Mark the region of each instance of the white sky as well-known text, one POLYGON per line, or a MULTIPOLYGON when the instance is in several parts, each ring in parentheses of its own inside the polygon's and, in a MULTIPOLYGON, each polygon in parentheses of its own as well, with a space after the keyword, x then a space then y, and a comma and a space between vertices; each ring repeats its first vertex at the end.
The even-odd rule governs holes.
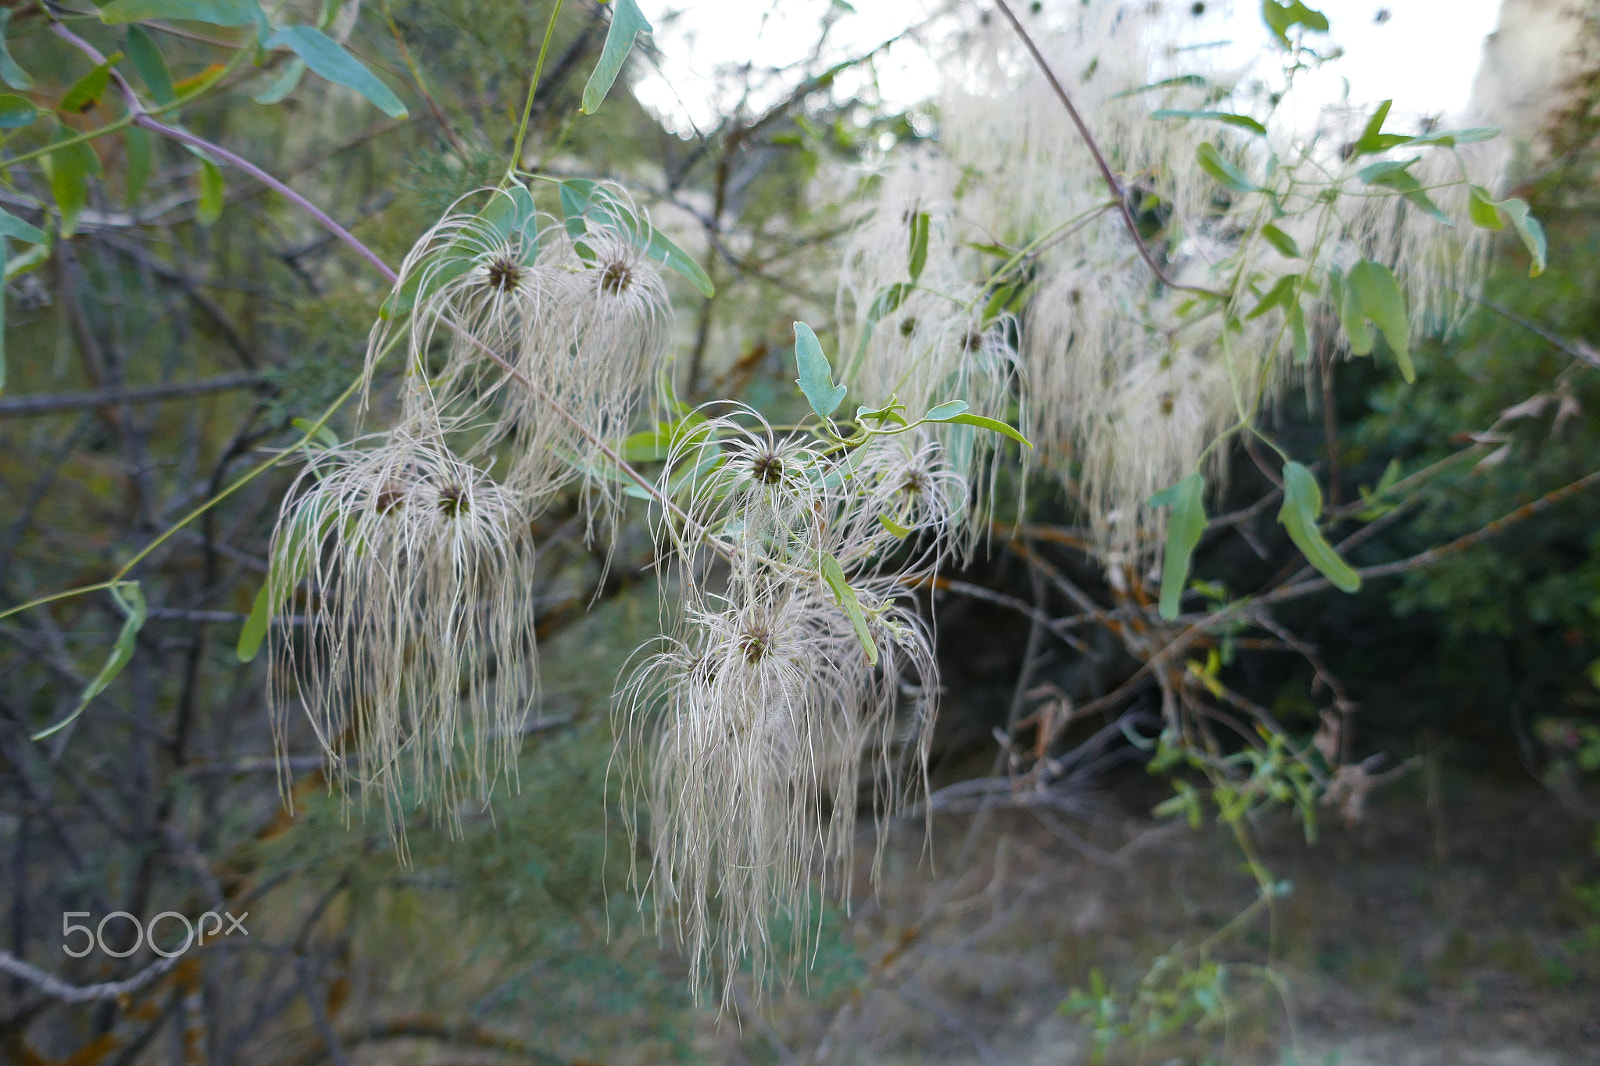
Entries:
MULTIPOLYGON (((1330 17, 1330 41, 1345 48, 1345 56, 1306 78, 1294 94, 1308 110, 1342 99, 1347 78, 1351 104, 1362 105, 1393 97, 1396 114, 1452 114, 1466 109, 1485 38, 1497 25, 1499 0, 1309 0, 1330 17), (1382 24, 1374 18, 1382 8, 1390 14, 1382 24)), ((817 27, 833 0, 638 0, 642 12, 655 24, 655 42, 661 53, 660 72, 645 68, 634 85, 639 98, 675 128, 687 133, 690 121, 706 128, 736 102, 728 94, 732 79, 717 77, 718 69, 749 62, 757 68, 784 66, 805 59, 817 39, 817 27)), ((834 28, 825 62, 864 52, 922 19, 933 0, 853 0, 854 13, 842 15, 834 28)), ((1260 19, 1258 2, 1209 0, 1203 19, 1191 18, 1189 0, 1166 0, 1167 5, 1192 25, 1197 40, 1231 40, 1227 55, 1242 62, 1254 53, 1273 64, 1268 31, 1260 19)), ((878 68, 881 89, 890 102, 907 106, 934 95, 938 70, 913 41, 897 44, 878 68)), ((756 105, 777 99, 776 89, 756 105)), ((1025 6, 1029 0, 1014 0, 1013 9, 1025 6)), ((1052 5, 1076 0, 1045 0, 1052 5)))

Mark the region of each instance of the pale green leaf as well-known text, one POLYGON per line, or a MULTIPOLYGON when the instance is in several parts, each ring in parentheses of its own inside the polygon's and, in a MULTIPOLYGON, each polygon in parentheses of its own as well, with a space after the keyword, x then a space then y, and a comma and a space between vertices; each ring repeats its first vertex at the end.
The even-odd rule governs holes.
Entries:
POLYGON ((796 381, 814 412, 821 418, 828 419, 844 399, 848 388, 844 385, 835 385, 832 378, 832 368, 813 330, 805 323, 796 321, 794 325, 796 358, 799 376, 796 381))
POLYGON ((201 22, 219 26, 236 26, 255 25, 263 29, 266 24, 264 15, 256 0, 113 0, 99 10, 100 17, 106 24, 121 24, 156 19, 170 19, 201 22))
POLYGON ((258 104, 269 106, 279 103, 298 87, 307 69, 307 63, 297 56, 288 61, 278 73, 258 92, 251 98, 258 104))
POLYGON ((1021 432, 1002 421, 979 415, 964 413, 955 416, 937 420, 950 424, 968 425, 998 433, 1011 439, 1031 449, 1033 445, 1021 432))
POLYGON ((1530 276, 1538 276, 1546 270, 1548 251, 1547 240, 1541 223, 1531 214, 1528 204, 1521 199, 1511 198, 1499 202, 1496 206, 1507 216, 1530 254, 1530 276))
POLYGON ((405 106, 392 90, 339 44, 316 28, 309 26, 290 26, 275 31, 264 46, 269 49, 286 47, 302 59, 311 70, 327 80, 354 90, 393 119, 405 119, 408 113, 405 106))
POLYGON ((1269 223, 1262 227, 1261 234, 1279 253, 1289 258, 1299 258, 1301 254, 1297 244, 1292 237, 1273 224, 1269 223))
POLYGON ((8 44, 9 22, 15 8, 6 7, 0 10, 0 80, 13 89, 26 90, 32 88, 33 80, 29 74, 16 63, 10 52, 8 44))
POLYGON ((0 94, 0 129, 16 129, 26 127, 34 122, 40 111, 26 98, 12 94, 0 94))
POLYGON ((634 0, 613 0, 612 17, 600 58, 583 90, 581 112, 592 115, 599 109, 615 82, 638 34, 651 34, 652 27, 639 10, 634 0))
POLYGON ((1265 135, 1266 129, 1258 120, 1244 115, 1226 112, 1198 110, 1159 109, 1151 113, 1151 118, 1160 120, 1177 119, 1185 120, 1192 119, 1215 121, 1223 124, 1242 128, 1259 135, 1265 135))
POLYGON ((1260 187, 1252 181, 1241 169, 1224 157, 1214 145, 1209 142, 1203 142, 1197 149, 1196 154, 1199 164, 1204 171, 1220 184, 1236 192, 1258 191, 1260 187))
POLYGON ((831 553, 820 553, 821 574, 835 596, 837 601, 851 622, 866 654, 869 664, 876 666, 879 659, 879 653, 872 638, 865 615, 856 592, 849 583, 838 560, 831 553))
POLYGON ((1203 500, 1205 483, 1202 474, 1197 471, 1191 473, 1174 485, 1152 497, 1149 502, 1152 507, 1170 506, 1165 553, 1163 557, 1159 609, 1161 618, 1170 621, 1178 617, 1181 595, 1186 585, 1193 553, 1204 532, 1207 520, 1203 500))
POLYGON ((156 103, 163 106, 172 103, 176 97, 174 85, 167 63, 157 44, 143 28, 137 25, 129 25, 126 34, 129 59, 156 103))
POLYGON ((928 212, 916 211, 910 224, 909 277, 914 282, 918 280, 925 266, 927 254, 930 218, 928 212))
POLYGON ((1482 186, 1472 185, 1469 188, 1469 217, 1474 224, 1482 228, 1497 231, 1503 229, 1504 223, 1494 200, 1482 186))
POLYGON ((37 227, 0 208, 0 236, 12 238, 32 243, 42 243, 47 239, 46 234, 37 227))
POLYGON ((1317 525, 1322 509, 1322 496, 1320 488, 1310 470, 1297 462, 1289 461, 1283 466, 1284 502, 1277 517, 1307 560, 1336 587, 1346 592, 1354 592, 1360 587, 1361 578, 1328 544, 1317 525))
POLYGON ((939 422, 966 412, 971 407, 966 401, 958 399, 941 403, 930 409, 924 417, 926 421, 939 422))
POLYGON ((139 585, 131 581, 114 584, 109 591, 125 618, 115 645, 100 671, 85 689, 76 708, 62 720, 32 735, 31 739, 37 741, 59 732, 79 717, 94 698, 104 691, 130 661, 135 651, 137 637, 147 617, 147 606, 139 585))
POLYGON ((1415 382, 1415 371, 1409 350, 1409 323, 1406 300, 1392 272, 1384 265, 1364 259, 1352 268, 1346 280, 1347 291, 1353 295, 1361 314, 1379 327, 1393 352, 1402 375, 1407 383, 1415 382))
POLYGON ((221 170, 209 159, 201 159, 198 173, 199 197, 196 218, 201 225, 208 226, 214 223, 220 218, 224 203, 225 183, 221 170))
POLYGON ((62 97, 56 109, 62 113, 82 113, 91 109, 99 100, 109 86, 112 65, 121 58, 121 54, 114 54, 77 80, 62 97))

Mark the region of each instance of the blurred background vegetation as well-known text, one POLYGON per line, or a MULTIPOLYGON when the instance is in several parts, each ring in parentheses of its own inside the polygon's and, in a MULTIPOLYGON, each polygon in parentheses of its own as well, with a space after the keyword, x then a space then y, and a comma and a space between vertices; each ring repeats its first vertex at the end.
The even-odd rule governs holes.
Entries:
MULTIPOLYGON (((411 826, 411 863, 399 864, 380 818, 330 796, 309 737, 294 734, 286 774, 276 772, 260 664, 240 665, 233 643, 266 569, 267 539, 290 473, 273 472, 177 533, 138 567, 151 613, 126 672, 69 727, 38 743, 29 735, 72 711, 123 619, 105 596, 65 600, 0 619, 0 935, 8 955, 82 986, 130 977, 154 957, 68 959, 60 949, 63 912, 248 911, 249 940, 220 940, 130 994, 77 1004, 19 975, 0 977, 0 1057, 25 1065, 153 1062, 1088 1061, 1092 1027, 1055 1009, 1102 974, 1125 985, 1180 942, 1203 938, 1251 901, 1226 840, 1150 818, 1170 789, 1144 771, 1145 754, 1097 719, 1057 732, 1040 753, 1081 766, 1051 812, 959 808, 895 826, 881 892, 853 885, 851 910, 828 909, 811 966, 763 1007, 740 985, 737 1023, 690 1004, 681 959, 636 906, 628 842, 612 807, 610 688, 628 652, 658 631, 651 542, 641 524, 589 545, 575 500, 542 521, 542 702, 522 747, 519 788, 460 827, 411 826)), ((1304 600, 1279 618, 1320 655, 1356 706, 1351 755, 1411 768, 1370 800, 1368 816, 1308 847, 1287 822, 1262 827, 1271 862, 1298 885, 1281 921, 1306 1056, 1345 1047, 1348 1061, 1471 1061, 1405 1056, 1449 1038, 1482 1047, 1508 1042, 1576 1063, 1600 1044, 1600 838, 1600 497, 1588 490, 1400 579, 1304 600)), ((6 272, 6 385, 0 403, 0 609, 110 576, 129 556, 320 413, 356 376, 382 286, 363 264, 280 197, 230 170, 220 218, 202 224, 194 157, 159 140, 143 194, 129 200, 127 142, 105 138, 79 229, 35 269, 6 272)), ((1493 426, 1481 449, 1428 481, 1353 554, 1358 565, 1400 559, 1466 534, 1600 468, 1599 62, 1592 16, 1575 40, 1581 60, 1514 176, 1550 235, 1550 269, 1536 280, 1510 238, 1463 330, 1418 352, 1419 382, 1403 386, 1360 360, 1339 363, 1282 407, 1279 431, 1297 454, 1321 455, 1333 505, 1449 457, 1493 426)), ((623 180, 717 281, 712 301, 675 280, 679 392, 766 400, 788 388, 792 320, 831 320, 833 255, 852 218, 845 167, 937 132, 937 115, 885 106, 863 59, 848 82, 820 58, 783 73, 792 89, 765 111, 745 103, 693 137, 670 132, 620 85, 599 115, 577 118, 576 102, 606 33, 606 7, 578 1, 559 18, 525 153, 530 169, 623 180)), ((407 100, 409 118, 387 119, 354 94, 307 75, 275 107, 253 102, 283 89, 286 54, 238 70, 181 114, 186 127, 263 165, 341 220, 392 264, 451 201, 499 177, 550 10, 542 0, 287 0, 279 14, 325 25, 407 100)), ((1013 753, 1037 741, 1017 712, 1038 556, 1095 592, 1105 583, 1063 540, 1019 551, 997 536, 990 552, 933 597, 946 690, 935 744, 935 790, 994 773, 997 731, 1013 753)), ((1223 1036, 1201 1025, 1163 1034, 1126 1061, 1282 1061, 1283 1005, 1242 996, 1223 1036)), ((1244 652, 1220 676, 1305 738, 1318 730, 1311 669, 1292 656, 1244 652)), ((33 77, 26 98, 50 108, 87 67, 44 27, 64 7, 7 3, 9 51, 33 77)), ((1104 695, 1134 668, 1111 641, 1087 634, 1082 652, 1033 666, 1027 709, 1104 695)), ((1196 572, 1227 575, 1233 593, 1265 585, 1289 555, 1264 526, 1259 556, 1236 541, 1203 547, 1196 572)), ((179 84, 216 60, 211 33, 178 28, 157 40, 179 84)), ((1065 530, 1077 517, 1042 485, 1011 523, 1065 530)), ((1232 498, 1245 507, 1270 486, 1244 452, 1232 457, 1232 498)), ((15 169, 0 206, 49 199, 15 169)), ((112 118, 108 103, 63 121, 87 128, 112 118)), ((122 48, 119 31, 93 27, 102 52, 122 48)), ((342 438, 360 427, 349 408, 331 422, 342 438)))

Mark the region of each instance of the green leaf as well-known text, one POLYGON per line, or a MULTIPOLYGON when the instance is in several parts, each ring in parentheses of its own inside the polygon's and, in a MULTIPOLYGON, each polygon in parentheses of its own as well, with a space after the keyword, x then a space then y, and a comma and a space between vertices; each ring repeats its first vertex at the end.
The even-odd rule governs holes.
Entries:
POLYGON ((130 581, 116 583, 110 589, 111 596, 125 616, 117 641, 100 671, 85 689, 76 708, 62 720, 32 735, 30 739, 37 741, 59 732, 79 717, 94 698, 104 691, 130 661, 135 649, 137 636, 147 618, 147 606, 138 583, 130 581))
POLYGON ((964 413, 949 417, 931 421, 938 421, 950 424, 968 425, 996 432, 1032 449, 1032 443, 1016 429, 1002 421, 979 415, 964 413))
POLYGON ((309 26, 290 26, 277 30, 264 44, 268 50, 286 46, 303 60, 311 70, 327 80, 354 90, 393 119, 405 119, 408 114, 406 107, 388 86, 336 42, 316 28, 309 26))
POLYGON ((1419 180, 1406 169, 1420 160, 1420 156, 1404 161, 1384 161, 1370 165, 1358 172, 1358 177, 1366 184, 1392 188, 1401 193, 1406 199, 1443 224, 1453 226, 1453 222, 1425 192, 1419 180))
POLYGON ((885 516, 880 514, 877 519, 881 526, 893 536, 897 539, 903 540, 910 534, 910 529, 895 522, 885 516))
POLYGON ((915 285, 907 283, 896 283, 887 287, 879 293, 868 310, 868 322, 874 323, 897 310, 906 297, 915 290, 915 285))
POLYGON ((60 100, 57 110, 62 113, 82 113, 92 109, 109 86, 112 66, 122 57, 118 52, 95 67, 71 86, 60 100))
POLYGON ((926 263, 930 218, 928 212, 916 211, 913 216, 910 227, 909 268, 910 279, 914 282, 919 279, 926 263))
POLYGON ((1361 314, 1379 327, 1394 354, 1404 380, 1409 384, 1415 381, 1415 370, 1409 351, 1409 322, 1405 297, 1391 271, 1384 265, 1364 259, 1354 266, 1346 280, 1347 292, 1353 295, 1361 314))
POLYGON ((819 555, 822 576, 852 624, 865 652, 869 664, 877 666, 879 654, 872 637, 856 591, 849 584, 838 560, 831 554, 824 552, 819 555))
POLYGON ((1165 553, 1163 557, 1159 609, 1160 617, 1171 622, 1178 616, 1181 595, 1186 585, 1193 553, 1204 532, 1207 520, 1203 500, 1205 483, 1202 474, 1197 471, 1189 474, 1176 484, 1150 498, 1151 507, 1170 506, 1165 553))
POLYGON ((1269 223, 1262 227, 1261 234, 1279 253, 1289 258, 1299 258, 1301 254, 1297 244, 1292 237, 1273 224, 1269 223))
POLYGON ((306 574, 310 557, 307 547, 324 535, 339 516, 335 506, 326 506, 320 511, 313 508, 297 511, 288 524, 283 541, 271 560, 266 578, 253 603, 252 609, 242 628, 236 651, 240 662, 249 662, 255 658, 268 630, 272 614, 306 574))
POLYGON ((224 204, 225 183, 221 170, 211 160, 201 159, 198 173, 199 197, 196 218, 200 225, 208 226, 219 220, 224 204))
POLYGON ((1354 592, 1360 587, 1361 578, 1327 543, 1317 525, 1322 509, 1321 490, 1309 469, 1293 460, 1283 466, 1284 501, 1277 517, 1306 559, 1336 587, 1346 592, 1354 592))
POLYGON ((15 9, 8 7, 0 10, 0 80, 10 87, 19 90, 26 90, 32 87, 34 81, 28 73, 16 63, 10 53, 7 40, 10 19, 15 9))
POLYGON ((941 403, 930 409, 924 417, 924 421, 939 422, 957 416, 969 410, 970 406, 966 401, 958 399, 941 403))
POLYGON ((1469 218, 1473 223, 1481 228, 1497 231, 1503 229, 1504 223, 1495 202, 1483 187, 1472 184, 1469 188, 1469 218))
POLYGON ((152 147, 151 136, 147 130, 134 126, 128 126, 123 131, 126 170, 124 175, 125 197, 127 205, 131 208, 141 195, 152 171, 152 147))
POLYGON ((1276 283, 1258 303, 1255 308, 1246 315, 1246 320, 1252 320, 1265 314, 1277 307, 1286 307, 1295 301, 1296 286, 1300 279, 1299 273, 1281 276, 1276 283))
POLYGON ((910 425, 902 413, 907 409, 905 405, 891 396, 891 401, 887 404, 877 408, 869 408, 863 405, 856 408, 855 421, 859 424, 863 423, 868 419, 875 421, 880 427, 889 421, 902 426, 910 425))
POLYGON ((1203 142, 1196 150, 1197 159, 1202 169, 1221 185, 1234 191, 1241 192, 1258 191, 1260 187, 1251 181, 1246 174, 1230 161, 1223 157, 1215 146, 1209 142, 1203 142))
POLYGON ((284 65, 281 71, 261 90, 251 97, 256 103, 266 106, 274 105, 280 102, 298 87, 307 69, 307 63, 298 57, 294 57, 284 65))
POLYGON ((1263 125, 1255 119, 1241 114, 1214 111, 1196 110, 1159 109, 1151 113, 1151 119, 1166 120, 1176 119, 1181 120, 1195 119, 1215 121, 1228 125, 1242 128, 1259 135, 1265 135, 1267 131, 1263 125))
POLYGON ((1511 198, 1499 202, 1496 206, 1507 216, 1530 254, 1531 260, 1529 274, 1536 277, 1546 270, 1548 250, 1547 241, 1542 225, 1530 212, 1528 204, 1521 199, 1511 198))
POLYGON ((828 419, 842 402, 847 392, 846 385, 835 385, 832 378, 832 368, 813 330, 805 323, 797 321, 794 324, 796 360, 800 376, 795 380, 815 413, 821 418, 828 419))
POLYGON ((644 17, 633 0, 614 0, 612 16, 600 58, 583 90, 581 108, 583 114, 593 114, 599 109, 620 72, 638 33, 652 34, 652 26, 644 17))
POLYGON ((14 94, 0 94, 0 128, 7 129, 23 128, 33 123, 39 113, 37 108, 25 98, 14 94))
POLYGON ((1330 270, 1329 277, 1330 297, 1349 341, 1351 353, 1358 356, 1370 355, 1373 342, 1357 296, 1340 273, 1336 270, 1330 270))
POLYGON ((1205 88, 1209 82, 1202 76, 1195 74, 1187 74, 1172 77, 1123 91, 1113 95, 1110 99, 1121 99, 1160 89, 1180 87, 1205 88))
MULTIPOLYGON (((78 142, 55 150, 45 157, 52 193, 61 216, 61 236, 65 238, 75 233, 79 217, 87 203, 89 175, 100 171, 99 159, 86 142, 78 142)), ((64 140, 72 136, 72 132, 64 127, 57 132, 56 140, 64 140)))
POLYGON ((100 17, 105 24, 121 24, 156 19, 171 19, 201 22, 219 26, 236 26, 255 25, 264 30, 267 21, 256 0, 114 0, 100 9, 100 17))
POLYGON ((1309 358, 1310 350, 1309 346, 1310 340, 1304 311, 1298 299, 1290 301, 1288 312, 1288 325, 1297 364, 1304 364, 1309 358))
POLYGON ((1502 131, 1497 127, 1474 127, 1460 130, 1438 131, 1409 138, 1402 142, 1409 145, 1435 145, 1443 147, 1454 147, 1461 144, 1478 143, 1496 138, 1502 131))
POLYGON ((1325 15, 1319 11, 1308 7, 1300 0, 1290 0, 1286 4, 1276 0, 1262 0, 1262 18, 1282 46, 1287 49, 1291 44, 1287 30, 1299 24, 1312 32, 1328 32, 1329 24, 1325 15))
POLYGON ((129 25, 126 36, 129 59, 157 104, 164 106, 173 102, 176 97, 173 81, 165 59, 156 43, 144 29, 137 25, 129 25))
POLYGON ((1386 100, 1380 103, 1366 125, 1361 136, 1350 148, 1353 157, 1380 152, 1408 141, 1409 137, 1382 133, 1382 126, 1392 106, 1392 100, 1386 100))
POLYGON ((37 227, 0 208, 0 237, 12 238, 36 244, 46 241, 47 237, 45 233, 37 227))

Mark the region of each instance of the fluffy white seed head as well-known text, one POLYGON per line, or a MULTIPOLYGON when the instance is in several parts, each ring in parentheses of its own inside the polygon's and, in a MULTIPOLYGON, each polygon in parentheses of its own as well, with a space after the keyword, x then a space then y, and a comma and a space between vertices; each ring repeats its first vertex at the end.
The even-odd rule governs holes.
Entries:
POLYGON ((435 442, 395 436, 378 442, 360 440, 315 458, 286 500, 272 547, 275 567, 268 594, 281 603, 305 580, 298 604, 303 626, 274 625, 269 634, 269 694, 280 744, 287 740, 287 715, 295 702, 302 706, 341 788, 379 797, 396 834, 406 807, 414 803, 453 821, 463 800, 487 803, 500 777, 512 772, 520 729, 536 695, 535 619, 530 602, 535 555, 517 497, 435 442))

